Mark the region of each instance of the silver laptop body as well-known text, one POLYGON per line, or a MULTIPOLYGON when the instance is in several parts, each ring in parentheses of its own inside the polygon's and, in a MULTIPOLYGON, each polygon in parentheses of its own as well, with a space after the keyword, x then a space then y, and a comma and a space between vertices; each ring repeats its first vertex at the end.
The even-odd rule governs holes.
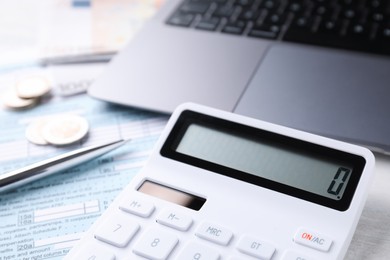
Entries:
POLYGON ((149 21, 129 44, 111 62, 104 72, 89 89, 88 93, 93 97, 118 104, 169 113, 179 104, 190 101, 242 114, 275 123, 364 145, 381 152, 390 152, 390 118, 387 113, 390 109, 390 57, 360 52, 348 51, 248 37, 168 25, 165 23, 182 0, 169 0, 156 15, 149 21))

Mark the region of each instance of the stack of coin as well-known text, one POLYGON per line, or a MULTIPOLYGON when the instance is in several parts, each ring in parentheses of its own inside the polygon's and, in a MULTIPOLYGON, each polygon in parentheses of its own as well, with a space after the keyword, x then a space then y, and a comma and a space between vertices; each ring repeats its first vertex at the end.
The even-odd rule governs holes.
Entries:
POLYGON ((2 102, 5 107, 10 109, 19 110, 26 109, 34 106, 38 104, 41 97, 48 93, 51 89, 51 85, 49 81, 46 77, 39 75, 33 76, 28 76, 21 79, 16 83, 14 87, 5 91, 1 96, 2 102))
POLYGON ((89 127, 88 121, 84 118, 80 116, 76 115, 61 115, 54 117, 50 117, 38 119, 30 123, 26 129, 26 138, 31 142, 35 144, 41 145, 45 145, 49 144, 61 146, 73 143, 83 138, 88 133, 89 127))

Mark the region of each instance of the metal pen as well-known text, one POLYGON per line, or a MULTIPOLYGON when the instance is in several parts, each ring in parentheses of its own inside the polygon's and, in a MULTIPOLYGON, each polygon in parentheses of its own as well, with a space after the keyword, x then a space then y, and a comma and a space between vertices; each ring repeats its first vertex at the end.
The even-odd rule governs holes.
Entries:
POLYGON ((52 57, 48 58, 44 58, 38 61, 38 65, 45 67, 45 66, 60 65, 65 65, 95 63, 106 63, 110 61, 117 53, 118 52, 113 51, 109 52, 94 53, 84 54, 71 55, 52 57))
POLYGON ((86 147, 62 154, 49 159, 44 160, 1 175, 0 176, 0 192, 12 189, 16 187, 60 171, 77 165, 102 155, 127 143, 129 140, 120 139, 112 142, 86 147))

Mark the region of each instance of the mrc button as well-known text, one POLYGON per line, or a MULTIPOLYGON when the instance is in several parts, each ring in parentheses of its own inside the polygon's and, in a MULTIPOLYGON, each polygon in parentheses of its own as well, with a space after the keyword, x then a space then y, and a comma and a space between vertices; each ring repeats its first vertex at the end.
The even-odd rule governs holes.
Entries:
POLYGON ((233 236, 232 232, 226 228, 212 223, 206 222, 199 226, 195 234, 197 236, 203 239, 222 245, 226 246, 229 243, 233 236))
POLYGON ((322 251, 327 252, 330 248, 332 244, 332 240, 328 237, 318 233, 302 228, 300 228, 296 233, 294 237, 294 242, 306 246, 322 251))

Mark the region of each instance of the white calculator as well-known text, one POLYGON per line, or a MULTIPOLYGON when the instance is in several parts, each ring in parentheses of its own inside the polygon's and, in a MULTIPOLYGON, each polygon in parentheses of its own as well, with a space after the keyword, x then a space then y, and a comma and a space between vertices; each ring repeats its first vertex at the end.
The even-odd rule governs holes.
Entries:
POLYGON ((342 259, 348 248, 366 199, 369 186, 373 178, 374 156, 369 150, 361 147, 202 106, 190 103, 179 106, 171 117, 148 162, 141 171, 121 193, 68 255, 67 259, 89 260, 116 259, 238 260, 269 259, 298 260, 321 259, 342 259))

